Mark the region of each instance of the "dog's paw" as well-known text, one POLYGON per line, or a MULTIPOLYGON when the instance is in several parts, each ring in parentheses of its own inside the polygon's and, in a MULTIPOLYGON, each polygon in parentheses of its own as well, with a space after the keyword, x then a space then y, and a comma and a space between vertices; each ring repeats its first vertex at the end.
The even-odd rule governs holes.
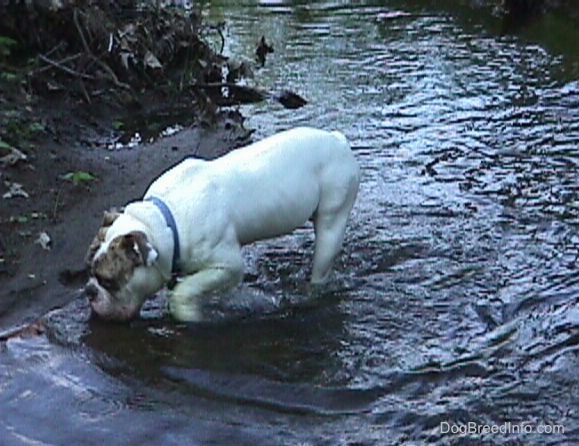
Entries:
POLYGON ((195 298, 187 297, 181 295, 177 292, 173 291, 170 296, 169 301, 169 310, 172 316, 178 321, 182 322, 195 323, 202 322, 204 319, 202 310, 200 305, 195 298))

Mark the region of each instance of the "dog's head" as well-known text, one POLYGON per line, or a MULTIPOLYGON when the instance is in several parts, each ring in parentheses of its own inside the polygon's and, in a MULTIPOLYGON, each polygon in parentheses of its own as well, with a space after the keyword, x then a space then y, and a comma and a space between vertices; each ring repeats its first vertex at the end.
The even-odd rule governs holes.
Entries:
POLYGON ((86 259, 90 269, 90 277, 85 287, 85 291, 94 312, 102 318, 112 320, 128 320, 137 316, 144 301, 154 293, 162 282, 160 275, 154 264, 158 256, 157 251, 150 243, 145 233, 138 231, 133 231, 110 238, 105 237, 119 215, 115 215, 105 212, 103 224, 88 250, 86 259))

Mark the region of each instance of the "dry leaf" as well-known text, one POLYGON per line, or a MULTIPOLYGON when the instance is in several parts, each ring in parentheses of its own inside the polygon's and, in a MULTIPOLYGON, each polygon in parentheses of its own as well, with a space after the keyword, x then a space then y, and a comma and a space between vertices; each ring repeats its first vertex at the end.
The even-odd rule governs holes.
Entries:
POLYGON ((35 241, 35 243, 37 243, 45 250, 50 250, 52 241, 50 237, 47 233, 43 231, 43 232, 40 233, 38 237, 35 241))
POLYGON ((162 65, 155 55, 150 51, 147 51, 144 57, 144 62, 146 66, 152 69, 163 69, 162 65))
POLYGON ((22 185, 18 183, 13 182, 15 183, 6 182, 5 180, 4 184, 9 188, 9 191, 3 194, 3 198, 5 199, 9 199, 17 197, 29 198, 29 194, 24 190, 22 185))
POLYGON ((16 165, 20 161, 26 161, 28 156, 21 151, 13 147, 10 147, 10 153, 1 157, 0 158, 0 162, 3 167, 12 166, 16 165))

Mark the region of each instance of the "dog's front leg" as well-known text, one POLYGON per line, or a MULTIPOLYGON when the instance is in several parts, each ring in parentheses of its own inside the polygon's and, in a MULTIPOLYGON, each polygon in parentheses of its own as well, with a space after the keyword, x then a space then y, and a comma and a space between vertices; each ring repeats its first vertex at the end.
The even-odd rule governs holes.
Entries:
POLYGON ((203 319, 201 298, 212 293, 222 292, 234 287, 241 282, 243 275, 243 268, 236 266, 214 266, 185 277, 180 280, 175 287, 172 292, 169 299, 169 309, 174 318, 183 322, 199 322, 203 319))

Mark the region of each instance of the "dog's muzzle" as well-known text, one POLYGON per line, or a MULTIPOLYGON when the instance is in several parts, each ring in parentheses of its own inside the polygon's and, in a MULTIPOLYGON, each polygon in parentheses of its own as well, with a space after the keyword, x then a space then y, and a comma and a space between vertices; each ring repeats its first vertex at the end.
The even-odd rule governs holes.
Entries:
POLYGON ((99 291, 97 286, 93 283, 87 283, 84 289, 84 293, 85 293, 89 301, 90 302, 94 301, 97 297, 99 291))

